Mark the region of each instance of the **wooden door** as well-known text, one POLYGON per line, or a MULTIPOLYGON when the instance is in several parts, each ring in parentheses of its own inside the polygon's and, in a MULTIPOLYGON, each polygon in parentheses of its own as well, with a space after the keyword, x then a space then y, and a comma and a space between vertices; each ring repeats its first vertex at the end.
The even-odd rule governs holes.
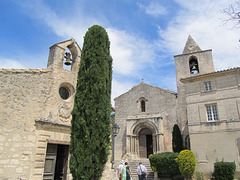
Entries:
POLYGON ((45 162, 44 171, 43 180, 54 180, 55 172, 56 161, 57 155, 57 148, 58 148, 57 144, 48 144, 47 147, 45 162))
POLYGON ((57 159, 56 164, 55 176, 55 180, 64 180, 66 179, 68 163, 68 150, 69 146, 65 145, 58 145, 57 159))
POLYGON ((147 147, 147 156, 148 158, 150 154, 153 154, 153 144, 152 135, 146 135, 146 139, 147 143, 146 141, 147 147))
POLYGON ((48 144, 47 147, 45 162, 44 171, 43 180, 65 180, 67 175, 68 161, 68 151, 69 147, 68 145, 52 144, 48 144))

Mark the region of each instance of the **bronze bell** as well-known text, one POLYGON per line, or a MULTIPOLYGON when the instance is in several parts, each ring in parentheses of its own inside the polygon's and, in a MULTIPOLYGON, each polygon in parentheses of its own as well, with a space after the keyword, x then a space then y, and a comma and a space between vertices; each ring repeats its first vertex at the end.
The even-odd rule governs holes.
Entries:
POLYGON ((65 56, 66 60, 64 64, 68 66, 71 65, 71 59, 70 58, 71 54, 67 52, 66 51, 65 56))
POLYGON ((192 67, 192 70, 197 70, 196 66, 194 64, 192 67))

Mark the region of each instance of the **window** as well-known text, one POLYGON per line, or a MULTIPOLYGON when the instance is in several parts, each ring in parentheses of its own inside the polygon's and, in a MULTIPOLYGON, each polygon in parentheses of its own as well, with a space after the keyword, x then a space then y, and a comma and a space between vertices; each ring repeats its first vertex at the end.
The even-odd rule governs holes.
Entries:
POLYGON ((206 106, 207 114, 208 121, 218 121, 219 120, 218 116, 217 105, 215 104, 213 105, 208 105, 206 106))
POLYGON ((139 112, 146 112, 146 108, 147 104, 145 103, 149 100, 145 99, 147 98, 141 97, 135 102, 137 102, 137 106, 139 110, 139 112))
POLYGON ((59 90, 60 97, 65 100, 69 98, 70 96, 70 92, 68 88, 66 87, 60 87, 59 90))
POLYGON ((59 93, 60 97, 64 100, 66 100, 73 96, 74 92, 74 87, 70 84, 66 82, 65 82, 61 84, 59 88, 59 93))
POLYGON ((146 111, 145 106, 145 101, 143 100, 141 100, 141 112, 145 112, 146 111))
POLYGON ((237 146, 239 158, 240 156, 240 138, 237 138, 236 142, 237 142, 236 144, 237 146))
POLYGON ((211 82, 205 82, 204 85, 205 91, 212 91, 212 87, 211 82))

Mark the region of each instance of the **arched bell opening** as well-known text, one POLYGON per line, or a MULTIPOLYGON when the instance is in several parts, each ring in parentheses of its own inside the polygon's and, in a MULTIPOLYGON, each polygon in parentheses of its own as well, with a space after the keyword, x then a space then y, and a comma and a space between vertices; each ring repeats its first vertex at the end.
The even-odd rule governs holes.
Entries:
POLYGON ((49 68, 47 69, 52 69, 55 71, 62 71, 62 69, 69 70, 67 71, 77 72, 79 67, 81 52, 81 50, 77 43, 76 43, 74 39, 70 39, 70 40, 65 41, 55 44, 52 46, 50 48, 48 63, 47 67, 49 68))
POLYGON ((193 74, 198 74, 199 72, 199 67, 197 58, 195 56, 191 56, 193 57, 190 57, 189 62, 190 73, 193 74))
POLYGON ((64 55, 63 64, 63 68, 69 71, 71 71, 72 65, 72 55, 71 51, 67 48, 69 47, 66 47, 64 55))
POLYGON ((63 63, 63 68, 67 70, 72 71, 75 65, 77 56, 78 56, 78 51, 77 53, 76 45, 73 43, 72 43, 65 48, 63 63))

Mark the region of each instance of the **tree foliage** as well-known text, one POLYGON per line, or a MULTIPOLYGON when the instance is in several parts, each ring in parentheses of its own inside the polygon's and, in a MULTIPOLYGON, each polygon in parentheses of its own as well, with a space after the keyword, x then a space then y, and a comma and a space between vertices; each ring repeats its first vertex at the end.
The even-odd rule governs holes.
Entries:
POLYGON ((178 152, 178 153, 183 150, 183 141, 181 133, 178 125, 176 123, 173 128, 172 135, 172 144, 173 152, 178 152))
POLYGON ((230 25, 232 29, 235 28, 239 28, 240 26, 240 1, 236 1, 235 3, 230 5, 226 8, 221 11, 225 14, 226 14, 227 18, 223 20, 223 24, 230 24, 230 25))
POLYGON ((109 152, 110 141, 109 137, 111 132, 110 124, 111 102, 111 91, 112 69, 112 59, 110 55, 110 43, 106 30, 100 26, 94 25, 88 29, 85 35, 78 75, 74 105, 72 113, 71 132, 71 140, 70 151, 71 155, 70 162, 70 170, 74 179, 84 180, 89 179, 97 180, 101 178, 104 166, 107 161, 109 152))

